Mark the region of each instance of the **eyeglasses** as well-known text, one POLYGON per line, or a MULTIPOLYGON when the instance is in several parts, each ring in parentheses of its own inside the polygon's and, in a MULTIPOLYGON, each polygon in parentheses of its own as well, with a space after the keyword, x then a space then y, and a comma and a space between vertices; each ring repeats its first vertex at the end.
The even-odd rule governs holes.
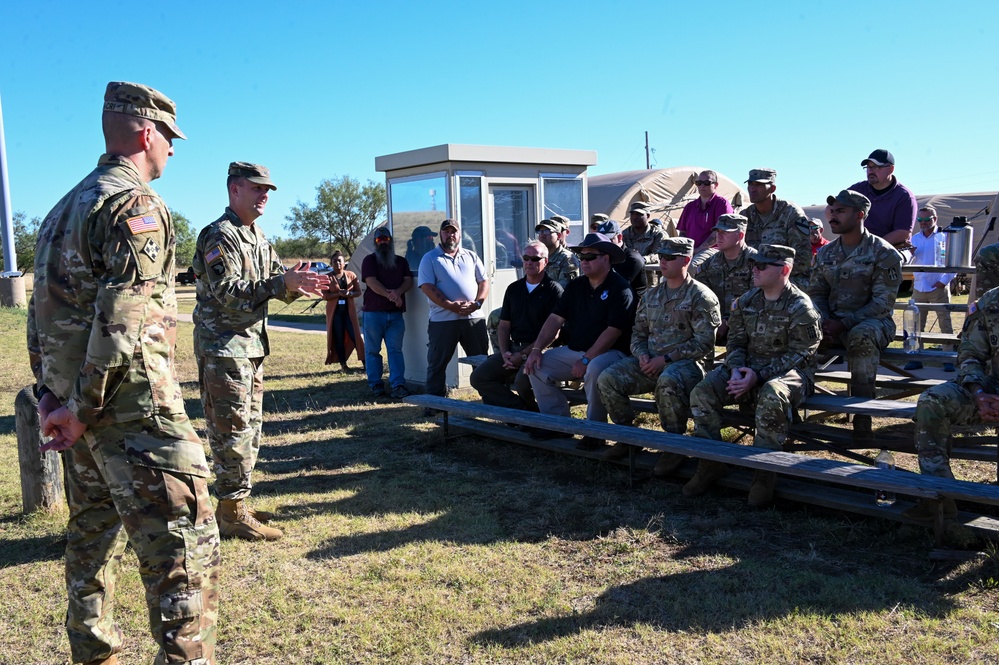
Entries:
POLYGON ((918 217, 916 218, 917 222, 931 222, 935 221, 935 218, 931 217, 918 217))
POLYGON ((604 256, 604 254, 578 254, 577 256, 580 262, 587 262, 592 261, 600 257, 604 256))
POLYGON ((762 271, 776 264, 761 263, 756 261, 750 261, 749 263, 752 270, 762 271))
POLYGON ((879 165, 881 166, 871 164, 867 164, 862 167, 863 169, 868 170, 874 170, 886 168, 892 165, 879 165))
POLYGON ((546 257, 536 256, 531 256, 526 254, 522 255, 522 259, 527 262, 531 262, 536 263, 546 259, 546 257))
POLYGON ((713 181, 707 180, 695 180, 694 183, 697 186, 708 186, 713 184, 717 184, 713 181))

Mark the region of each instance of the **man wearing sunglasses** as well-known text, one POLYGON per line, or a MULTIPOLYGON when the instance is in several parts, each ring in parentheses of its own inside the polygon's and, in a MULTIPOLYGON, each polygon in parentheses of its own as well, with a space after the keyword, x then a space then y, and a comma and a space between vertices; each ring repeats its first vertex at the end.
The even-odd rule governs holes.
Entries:
MULTIPOLYGON (((756 426, 753 446, 780 451, 787 437, 791 412, 812 393, 814 385, 815 355, 821 339, 820 316, 805 293, 789 282, 796 253, 793 248, 777 245, 761 245, 752 263, 754 287, 738 299, 731 312, 727 349, 724 365, 715 368, 691 391, 690 402, 695 436, 721 441, 722 409, 726 404, 739 403, 755 404, 756 426)), ((720 462, 701 460, 693 477, 683 488, 684 497, 699 496, 727 472, 727 466, 720 462)), ((776 473, 757 471, 749 493, 749 506, 764 507, 772 501, 776 478, 776 473)), ((804 256, 806 261, 810 255, 810 249, 804 256)))
POLYGON ((716 343, 722 346, 726 343, 730 310, 735 300, 749 290, 752 286, 753 275, 750 264, 757 251, 745 243, 745 234, 748 221, 743 215, 723 214, 712 228, 716 233, 718 252, 709 257, 701 266, 696 275, 696 279, 707 286, 718 299, 721 309, 721 324, 718 328, 716 343))
POLYGON ((778 244, 792 247, 799 258, 795 261, 791 281, 801 289, 807 291, 809 279, 810 262, 804 258, 811 254, 810 233, 810 222, 801 207, 793 202, 780 199, 775 196, 776 186, 776 170, 768 168, 751 169, 746 183, 751 204, 738 213, 747 218, 746 244, 757 248, 765 244, 778 244))
MULTIPOLYGON (((612 270, 612 264, 623 261, 624 251, 602 234, 589 233, 580 245, 571 248, 579 258, 583 275, 570 282, 532 345, 525 369, 530 378, 540 412, 544 414, 570 416, 569 404, 559 385, 561 381, 582 379, 587 400, 587 419, 605 422, 608 414, 600 399, 597 383, 600 373, 616 361, 625 357, 630 347, 630 335, 634 321, 636 302, 628 281, 612 270), (557 336, 565 342, 563 346, 547 349, 557 336)), ((545 430, 532 430, 531 437, 540 440, 554 438, 563 435, 545 430)), ((604 443, 586 436, 580 444, 581 449, 595 449, 604 443)))
POLYGON ((543 219, 536 227, 537 239, 547 248, 546 274, 564 289, 570 281, 579 275, 579 266, 574 254, 565 247, 564 239, 569 229, 563 229, 562 223, 555 219, 543 219))
MULTIPOLYGON (((706 357, 714 351, 715 332, 721 321, 719 303, 711 290, 688 275, 688 266, 693 255, 694 240, 688 237, 667 238, 659 250, 660 269, 663 279, 645 294, 638 306, 631 342, 631 356, 618 361, 601 374, 598 383, 602 401, 614 423, 632 426, 635 414, 628 396, 653 392, 663 431, 679 434, 686 433, 690 392, 704 376, 706 357)), ((653 472, 660 477, 671 473, 686 459, 680 455, 666 453, 661 456, 653 472)), ((628 454, 629 446, 620 442, 605 452, 604 460, 621 459, 628 454)))
POLYGON ((718 174, 710 169, 700 173, 694 181, 698 194, 698 198, 686 204, 681 213, 677 228, 680 235, 694 239, 695 245, 695 254, 709 248, 712 231, 719 218, 723 215, 732 213, 733 209, 730 202, 717 194, 718 184, 718 174))
POLYGON ((651 204, 641 201, 635 201, 628 208, 630 226, 622 231, 624 246, 634 250, 643 256, 646 265, 656 266, 658 262, 658 252, 666 235, 658 224, 651 224, 651 204))
POLYGON ((472 371, 470 378, 471 386, 477 390, 485 404, 509 408, 538 411, 530 381, 523 371, 531 345, 537 337, 563 291, 562 287, 546 274, 548 251, 544 244, 538 241, 531 241, 525 247, 522 259, 525 276, 509 286, 505 292, 497 330, 497 351, 472 371), (510 388, 511 383, 517 389, 515 394, 510 388))
POLYGON ((887 149, 875 149, 861 164, 866 174, 866 179, 852 185, 849 189, 864 195, 871 202, 869 212, 865 218, 865 227, 869 233, 882 238, 895 247, 908 251, 910 240, 916 228, 917 203, 914 194, 899 182, 893 174, 895 169, 895 158, 887 149))
MULTIPOLYGON (((845 347, 848 367, 851 374, 851 396, 875 397, 875 385, 881 352, 894 338, 896 328, 893 316, 893 309, 901 279, 902 256, 885 240, 868 232, 865 227, 866 214, 871 205, 866 196, 851 190, 842 190, 836 195, 827 197, 830 230, 839 237, 819 250, 815 257, 809 294, 822 317, 823 344, 845 347)), ((867 438, 872 436, 870 415, 854 417, 854 435, 867 438)))
POLYGON ((365 349, 365 367, 369 387, 374 397, 382 397, 387 394, 396 399, 400 399, 410 395, 405 383, 405 361, 402 348, 405 332, 406 292, 410 290, 413 282, 407 260, 396 254, 392 232, 385 226, 378 228, 374 236, 375 250, 363 259, 361 266, 361 279, 367 286, 363 298, 364 313, 363 322, 365 349), (383 339, 385 344, 389 370, 389 388, 387 392, 383 379, 383 369, 381 349, 383 339))

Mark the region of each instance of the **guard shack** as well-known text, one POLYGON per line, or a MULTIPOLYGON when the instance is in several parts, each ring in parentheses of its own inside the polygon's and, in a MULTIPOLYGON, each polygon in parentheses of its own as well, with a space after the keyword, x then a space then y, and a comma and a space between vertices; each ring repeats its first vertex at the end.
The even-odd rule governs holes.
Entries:
MULTIPOLYGON (((524 245, 534 237, 537 221, 559 214, 571 220, 570 242, 582 240, 587 218, 587 167, 597 164, 594 151, 447 144, 376 157, 376 170, 386 174, 389 225, 394 236, 397 254, 404 252, 414 276, 414 288, 407 296, 406 331, 404 349, 407 382, 423 385, 426 381, 429 307, 427 298, 418 290, 417 274, 421 257, 436 245, 440 223, 447 218, 461 220, 462 246, 477 253, 486 269, 491 288, 483 308, 486 313, 501 307, 506 287, 521 276, 520 263, 524 245)), ((447 370, 448 387, 467 387, 470 370, 457 362, 460 347, 447 370)))

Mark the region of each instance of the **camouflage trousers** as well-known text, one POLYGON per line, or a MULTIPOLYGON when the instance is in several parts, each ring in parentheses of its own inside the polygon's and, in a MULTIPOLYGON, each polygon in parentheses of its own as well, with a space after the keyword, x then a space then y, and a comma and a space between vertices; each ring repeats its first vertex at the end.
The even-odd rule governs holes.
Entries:
POLYGON ((880 359, 881 351, 887 347, 895 336, 895 325, 892 319, 868 319, 860 322, 840 336, 840 340, 847 352, 847 363, 851 376, 850 395, 861 397, 876 397, 876 380, 880 359))
POLYGON ((113 616, 115 585, 120 562, 129 541, 137 556, 148 608, 151 632, 160 649, 154 663, 214 663, 220 562, 219 536, 207 485, 208 467, 202 444, 185 414, 177 414, 169 418, 154 418, 91 429, 63 455, 69 512, 66 553, 66 582, 69 600, 66 623, 73 662, 87 662, 108 657, 121 649, 122 636, 113 616))
POLYGON ((781 450, 787 438, 789 425, 793 419, 793 409, 800 405, 812 392, 812 382, 802 373, 794 370, 756 386, 738 400, 727 393, 727 382, 731 376, 731 370, 723 365, 709 372, 703 380, 695 386, 690 396, 690 408, 694 423, 693 435, 721 441, 722 410, 725 405, 736 403, 754 405, 756 409, 754 446, 774 450, 781 450))
POLYGON ((601 399, 612 421, 617 424, 632 425, 635 414, 628 396, 650 392, 654 393, 661 426, 664 431, 679 434, 685 433, 689 411, 689 396, 691 391, 704 377, 704 372, 700 364, 693 360, 684 360, 668 363, 658 377, 650 377, 642 372, 637 358, 627 357, 615 363, 600 374, 598 383, 601 399))
MULTIPOLYGON (((918 400, 914 419, 916 424, 915 444, 921 473, 946 478, 953 478, 949 460, 951 437, 951 429, 953 425, 968 425, 981 423, 975 399, 968 390, 954 382, 947 382, 933 387, 921 394, 918 400)), ((995 393, 999 382, 993 382, 989 385, 982 386, 990 393, 995 393)))
POLYGON ((217 498, 234 500, 248 498, 252 487, 251 476, 257 460, 262 434, 263 358, 239 358, 203 356, 199 358, 199 380, 215 476, 215 493, 217 498))

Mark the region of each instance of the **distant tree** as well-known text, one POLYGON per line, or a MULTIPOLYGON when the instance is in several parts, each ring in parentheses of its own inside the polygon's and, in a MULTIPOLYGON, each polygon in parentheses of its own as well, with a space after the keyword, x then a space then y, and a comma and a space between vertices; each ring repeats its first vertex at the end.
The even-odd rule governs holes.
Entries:
MULTIPOLYGON (((15 258, 17 265, 17 269, 22 272, 29 272, 33 271, 35 253, 39 228, 42 220, 37 217, 27 220, 26 214, 21 211, 14 211, 12 218, 15 258)), ((4 266, 4 270, 10 270, 9 266, 4 266)))
POLYGON ((305 237, 285 239, 279 237, 270 239, 271 244, 283 262, 287 263, 291 259, 307 259, 328 261, 327 253, 322 246, 322 242, 313 237, 305 237))
POLYGON ((336 248, 342 249, 348 256, 353 254, 362 238, 376 226, 379 219, 384 218, 387 198, 384 185, 370 180, 363 187, 359 181, 348 176, 321 181, 317 189, 316 205, 311 206, 299 201, 286 218, 291 223, 288 228, 294 235, 320 238, 328 243, 328 255, 336 248))
POLYGON ((190 221, 184 214, 171 209, 171 216, 173 220, 176 239, 176 245, 175 262, 178 267, 186 267, 191 265, 196 248, 196 244, 197 240, 195 231, 190 221))

